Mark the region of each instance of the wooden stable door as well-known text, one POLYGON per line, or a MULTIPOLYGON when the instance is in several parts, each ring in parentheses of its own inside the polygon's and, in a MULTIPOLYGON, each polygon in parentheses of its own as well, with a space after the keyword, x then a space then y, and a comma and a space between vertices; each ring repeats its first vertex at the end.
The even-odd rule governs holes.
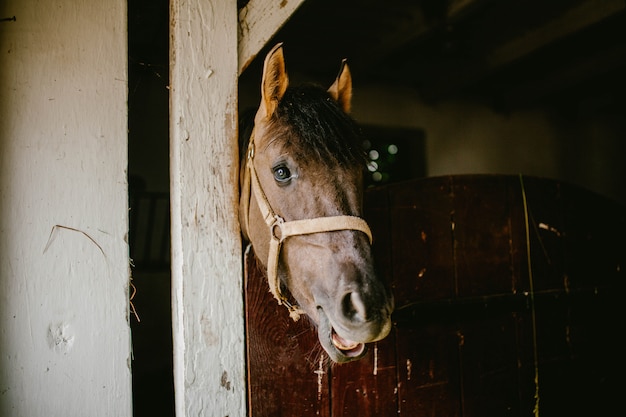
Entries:
POLYGON ((246 315, 249 416, 294 416, 445 416, 472 417, 531 416, 536 410, 543 416, 580 415, 608 415, 618 404, 624 366, 616 339, 625 325, 619 301, 624 288, 626 256, 626 210, 614 203, 582 189, 553 181, 529 177, 472 175, 429 178, 367 190, 365 215, 374 233, 374 248, 378 271, 391 284, 395 298, 394 329, 388 338, 371 346, 363 360, 343 365, 329 365, 310 322, 306 318, 294 323, 269 293, 266 279, 253 256, 246 257, 246 315))

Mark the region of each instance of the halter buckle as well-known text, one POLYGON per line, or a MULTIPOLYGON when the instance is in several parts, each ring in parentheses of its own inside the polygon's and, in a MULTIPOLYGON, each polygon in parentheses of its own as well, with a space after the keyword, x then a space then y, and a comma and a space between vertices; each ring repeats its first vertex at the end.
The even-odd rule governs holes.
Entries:
POLYGON ((270 231, 273 239, 275 239, 281 243, 283 239, 282 226, 285 222, 283 218, 282 217, 278 215, 274 215, 274 220, 270 226, 270 231), (280 230, 280 234, 279 236, 276 232, 277 228, 279 232, 280 230))

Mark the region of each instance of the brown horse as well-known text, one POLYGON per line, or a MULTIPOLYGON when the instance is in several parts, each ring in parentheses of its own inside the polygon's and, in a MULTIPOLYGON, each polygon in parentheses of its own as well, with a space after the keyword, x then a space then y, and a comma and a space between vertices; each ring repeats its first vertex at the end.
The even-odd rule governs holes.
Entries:
POLYGON ((289 88, 282 47, 279 43, 266 55, 261 85, 261 100, 250 136, 242 147, 247 150, 241 160, 241 193, 240 218, 243 235, 251 244, 256 256, 267 269, 270 290, 279 303, 286 305, 295 321, 302 314, 307 314, 317 326, 319 341, 332 360, 341 363, 360 358, 366 353, 365 344, 383 339, 390 331, 393 300, 388 287, 376 277, 370 248, 372 236, 367 223, 361 218, 363 191, 363 173, 366 163, 358 128, 349 115, 352 92, 351 76, 345 59, 336 80, 328 90, 310 85, 289 88), (292 305, 283 288, 285 287, 298 305, 292 305))

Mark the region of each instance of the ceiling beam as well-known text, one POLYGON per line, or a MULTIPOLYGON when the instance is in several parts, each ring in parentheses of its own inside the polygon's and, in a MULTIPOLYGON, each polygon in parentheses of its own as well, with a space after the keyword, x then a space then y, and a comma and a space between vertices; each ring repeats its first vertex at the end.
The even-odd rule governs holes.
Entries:
POLYGON ((476 59, 467 65, 455 67, 448 71, 438 71, 436 79, 430 79, 427 90, 434 92, 438 95, 453 91, 457 91, 475 83, 502 68, 514 62, 524 58, 546 46, 572 35, 586 28, 599 23, 625 10, 626 4, 625 0, 605 0, 601 2, 586 0, 565 11, 559 16, 540 26, 536 27, 517 37, 507 41, 493 48, 485 55, 484 59, 476 59))
POLYGON ((450 0, 447 4, 443 3, 439 4, 440 10, 426 9, 423 4, 403 4, 397 8, 397 13, 402 17, 394 23, 393 27, 387 27, 387 32, 381 33, 378 42, 368 46, 366 55, 360 58, 360 62, 363 66, 370 65, 375 65, 398 54, 403 54, 404 49, 413 43, 428 39, 436 29, 441 28, 467 18, 471 13, 493 0, 450 0))
POLYGON ((238 52, 239 59, 238 70, 240 75, 254 59, 259 52, 305 0, 250 0, 239 12, 239 29, 238 52))

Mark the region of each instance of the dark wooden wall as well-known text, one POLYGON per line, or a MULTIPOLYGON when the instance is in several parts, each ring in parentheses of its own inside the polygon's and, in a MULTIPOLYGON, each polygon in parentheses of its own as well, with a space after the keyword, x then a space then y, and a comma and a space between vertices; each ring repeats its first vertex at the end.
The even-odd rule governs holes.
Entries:
POLYGON ((294 324, 269 293, 265 277, 252 255, 246 259, 246 308, 250 416, 448 416, 471 417, 531 416, 537 406, 541 416, 609 415, 618 405, 623 388, 624 360, 621 338, 625 325, 623 309, 626 255, 626 210, 613 202, 568 184, 531 177, 475 175, 428 178, 367 190, 366 215, 374 234, 374 249, 379 273, 391 283, 395 298, 394 329, 388 338, 369 347, 368 355, 359 361, 343 365, 329 365, 317 341, 316 331, 305 318, 294 324))

